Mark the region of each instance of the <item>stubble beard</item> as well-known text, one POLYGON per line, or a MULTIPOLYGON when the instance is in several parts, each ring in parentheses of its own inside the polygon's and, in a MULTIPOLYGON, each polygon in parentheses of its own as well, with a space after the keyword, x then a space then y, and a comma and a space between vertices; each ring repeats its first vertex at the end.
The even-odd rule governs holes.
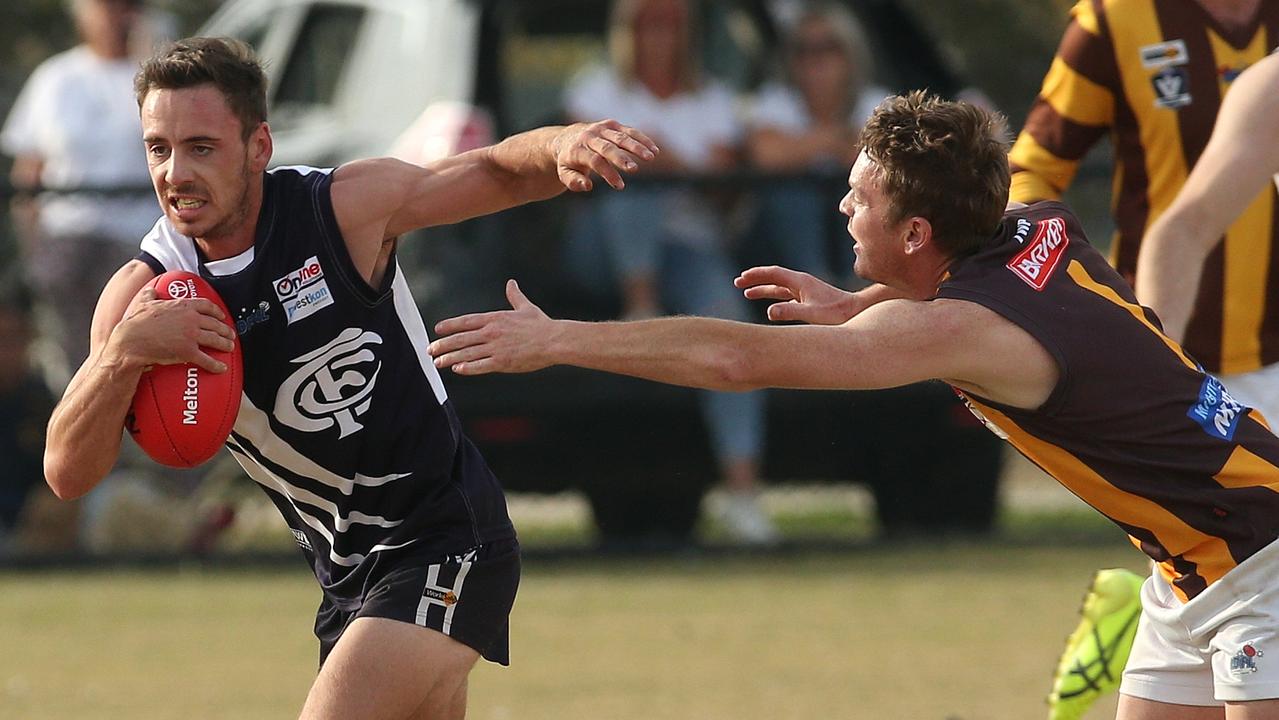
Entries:
POLYGON ((238 196, 225 217, 218 222, 200 237, 204 240, 214 240, 232 235, 241 228, 247 218, 248 206, 248 196, 250 184, 250 174, 246 157, 240 173, 240 191, 238 196))

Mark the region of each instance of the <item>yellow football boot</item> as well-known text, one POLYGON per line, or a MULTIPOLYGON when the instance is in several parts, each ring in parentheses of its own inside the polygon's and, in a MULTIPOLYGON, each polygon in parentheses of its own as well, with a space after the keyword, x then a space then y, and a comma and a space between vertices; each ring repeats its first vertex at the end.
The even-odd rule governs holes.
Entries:
POLYGON ((1124 569, 1105 569, 1097 572, 1083 602, 1080 623, 1067 640, 1067 645, 1058 665, 1048 702, 1050 707, 1049 720, 1079 720, 1098 698, 1117 689, 1132 646, 1141 609, 1140 592, 1145 577, 1124 569))

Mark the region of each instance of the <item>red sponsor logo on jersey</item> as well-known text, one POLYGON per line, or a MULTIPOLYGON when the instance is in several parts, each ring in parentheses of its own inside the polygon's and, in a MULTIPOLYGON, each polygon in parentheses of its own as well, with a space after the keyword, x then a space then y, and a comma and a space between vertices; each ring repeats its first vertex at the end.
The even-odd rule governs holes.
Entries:
POLYGON ((1059 217, 1051 217, 1038 222, 1035 234, 1028 244, 1007 263, 1007 267, 1036 291, 1042 291, 1064 254, 1068 239, 1064 220, 1059 217))

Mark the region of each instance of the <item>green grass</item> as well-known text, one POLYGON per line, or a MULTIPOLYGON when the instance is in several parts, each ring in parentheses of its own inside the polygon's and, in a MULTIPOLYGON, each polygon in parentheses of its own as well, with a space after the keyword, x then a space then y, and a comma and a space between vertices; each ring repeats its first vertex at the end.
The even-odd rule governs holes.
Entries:
MULTIPOLYGON (((547 720, 655 718, 961 718, 965 720, 1042 717, 1052 669, 1092 571, 1103 566, 1143 567, 1140 554, 1120 541, 1058 547, 1003 542, 904 547, 871 547, 831 556, 770 557, 698 555, 662 560, 528 561, 513 621, 511 669, 484 664, 472 675, 472 720, 547 720)), ((286 718, 296 716, 314 673, 315 645, 309 629, 319 593, 303 570, 109 572, 0 572, 0 718, 286 718)))

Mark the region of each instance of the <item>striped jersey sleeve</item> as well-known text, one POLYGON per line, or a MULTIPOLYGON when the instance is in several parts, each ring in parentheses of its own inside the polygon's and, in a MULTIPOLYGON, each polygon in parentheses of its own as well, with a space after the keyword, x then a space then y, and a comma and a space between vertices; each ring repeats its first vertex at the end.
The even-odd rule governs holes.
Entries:
POLYGON ((1070 184, 1084 155, 1112 126, 1115 107, 1114 93, 1117 82, 1113 46, 1104 33, 1104 22, 1094 10, 1092 0, 1083 0, 1076 5, 1059 47, 1010 155, 1012 174, 1012 199, 1021 202, 1058 198, 1070 184))

